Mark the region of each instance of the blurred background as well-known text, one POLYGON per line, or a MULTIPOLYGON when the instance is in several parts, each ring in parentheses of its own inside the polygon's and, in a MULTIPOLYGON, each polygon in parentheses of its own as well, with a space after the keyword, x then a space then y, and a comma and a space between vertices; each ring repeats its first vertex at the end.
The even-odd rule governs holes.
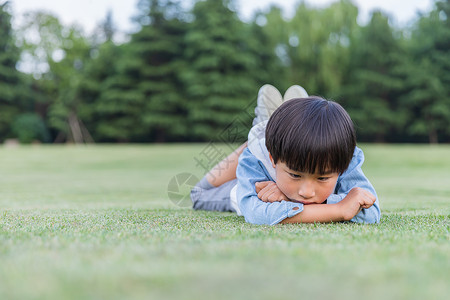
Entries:
MULTIPOLYGON (((314 1, 292 1, 279 6, 275 0, 263 7, 250 5, 253 1, 212 0, 196 1, 140 0, 128 1, 130 25, 124 30, 123 15, 106 10, 102 12, 102 21, 92 20, 89 29, 81 22, 68 22, 52 10, 51 1, 33 1, 42 4, 27 8, 24 1, 0 1, 0 143, 141 143, 229 141, 236 142, 236 136, 244 139, 250 127, 258 88, 265 83, 271 83, 282 91, 293 84, 301 84, 311 95, 318 95, 338 101, 347 109, 356 124, 359 141, 386 143, 450 143, 450 0, 422 1, 422 10, 415 10, 408 19, 401 19, 381 10, 364 11, 353 1, 319 1, 322 5, 313 5, 314 1)), ((52 1, 55 7, 66 4, 69 12, 74 3, 89 16, 94 5, 84 6, 83 1, 52 1)), ((417 1, 390 1, 397 3, 400 11, 412 11, 407 5, 417 1)))

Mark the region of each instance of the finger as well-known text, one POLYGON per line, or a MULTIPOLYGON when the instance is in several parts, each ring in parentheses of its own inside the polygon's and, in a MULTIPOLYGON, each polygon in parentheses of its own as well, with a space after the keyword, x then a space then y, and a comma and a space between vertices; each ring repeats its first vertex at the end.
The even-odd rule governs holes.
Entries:
POLYGON ((274 188, 272 191, 274 192, 270 195, 269 200, 272 202, 280 202, 287 199, 284 198, 286 198, 284 194, 277 188, 274 188))
POLYGON ((268 185, 266 188, 268 192, 269 191, 272 193, 276 192, 278 189, 276 185, 274 184, 270 184, 272 185, 268 185))
POLYGON ((278 187, 277 186, 274 182, 269 181, 267 185, 259 191, 258 196, 258 198, 264 201, 265 202, 272 202, 279 201, 280 196, 280 192, 278 187))
POLYGON ((256 181, 255 186, 257 185, 261 187, 262 188, 266 186, 272 182, 270 181, 260 181, 262 182, 257 182, 256 181))
POLYGON ((374 195, 370 192, 366 190, 365 189, 363 194, 368 200, 369 201, 375 202, 376 200, 376 196, 374 195))
POLYGON ((272 190, 274 185, 270 184, 268 184, 262 188, 261 191, 266 192, 270 190, 272 190))
POLYGON ((263 189, 261 187, 255 185, 255 191, 257 194, 263 189))
POLYGON ((262 190, 258 192, 257 196, 260 200, 264 201, 263 196, 264 194, 262 190))
POLYGON ((263 182, 259 182, 255 183, 255 189, 257 192, 257 193, 268 186, 269 184, 270 186, 271 181, 267 181, 263 182))
POLYGON ((260 182, 256 182, 255 185, 255 189, 256 193, 259 193, 263 187, 261 183, 260 182))
POLYGON ((270 184, 264 188, 264 192, 263 196, 266 201, 268 202, 272 202, 277 201, 275 195, 277 191, 277 188, 275 184, 270 184))
POLYGON ((274 202, 278 201, 276 193, 272 190, 271 189, 268 193, 267 197, 269 202, 274 202))
POLYGON ((267 195, 268 197, 268 189, 266 188, 262 189, 258 194, 258 198, 263 201, 266 202, 268 201, 267 195))
POLYGON ((373 205, 375 203, 376 199, 376 197, 372 194, 368 192, 364 200, 365 200, 364 203, 365 201, 364 205, 368 205, 369 207, 373 205))
POLYGON ((373 207, 373 203, 371 204, 365 204, 361 206, 366 209, 367 209, 371 207, 372 205, 373 207))
POLYGON ((272 193, 274 194, 270 195, 269 200, 271 202, 280 202, 283 200, 280 197, 280 195, 276 193, 272 193))

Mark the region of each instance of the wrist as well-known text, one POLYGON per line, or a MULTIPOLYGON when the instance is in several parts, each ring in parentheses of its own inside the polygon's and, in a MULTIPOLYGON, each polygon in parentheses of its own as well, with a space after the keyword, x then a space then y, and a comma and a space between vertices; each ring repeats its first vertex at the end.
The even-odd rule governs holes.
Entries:
POLYGON ((337 215, 340 220, 338 221, 350 221, 354 216, 344 204, 343 202, 339 202, 335 204, 337 207, 337 215))

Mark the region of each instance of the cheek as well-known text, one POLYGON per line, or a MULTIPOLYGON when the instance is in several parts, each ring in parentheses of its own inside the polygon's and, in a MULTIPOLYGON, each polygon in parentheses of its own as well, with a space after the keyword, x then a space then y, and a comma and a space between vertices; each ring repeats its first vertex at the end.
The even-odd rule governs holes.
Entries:
POLYGON ((335 187, 335 183, 331 183, 324 186, 320 189, 320 192, 321 198, 324 198, 324 202, 334 191, 335 187))
POLYGON ((277 185, 281 192, 287 196, 292 195, 292 191, 295 190, 294 186, 288 182, 290 181, 283 177, 278 177, 277 180, 277 185))

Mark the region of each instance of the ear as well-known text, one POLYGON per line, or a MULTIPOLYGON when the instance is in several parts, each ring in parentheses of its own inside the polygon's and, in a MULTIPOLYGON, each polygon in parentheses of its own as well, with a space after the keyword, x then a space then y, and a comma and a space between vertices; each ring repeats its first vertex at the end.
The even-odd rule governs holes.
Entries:
POLYGON ((274 169, 276 166, 276 164, 275 164, 272 156, 269 152, 269 157, 273 167, 274 169))

